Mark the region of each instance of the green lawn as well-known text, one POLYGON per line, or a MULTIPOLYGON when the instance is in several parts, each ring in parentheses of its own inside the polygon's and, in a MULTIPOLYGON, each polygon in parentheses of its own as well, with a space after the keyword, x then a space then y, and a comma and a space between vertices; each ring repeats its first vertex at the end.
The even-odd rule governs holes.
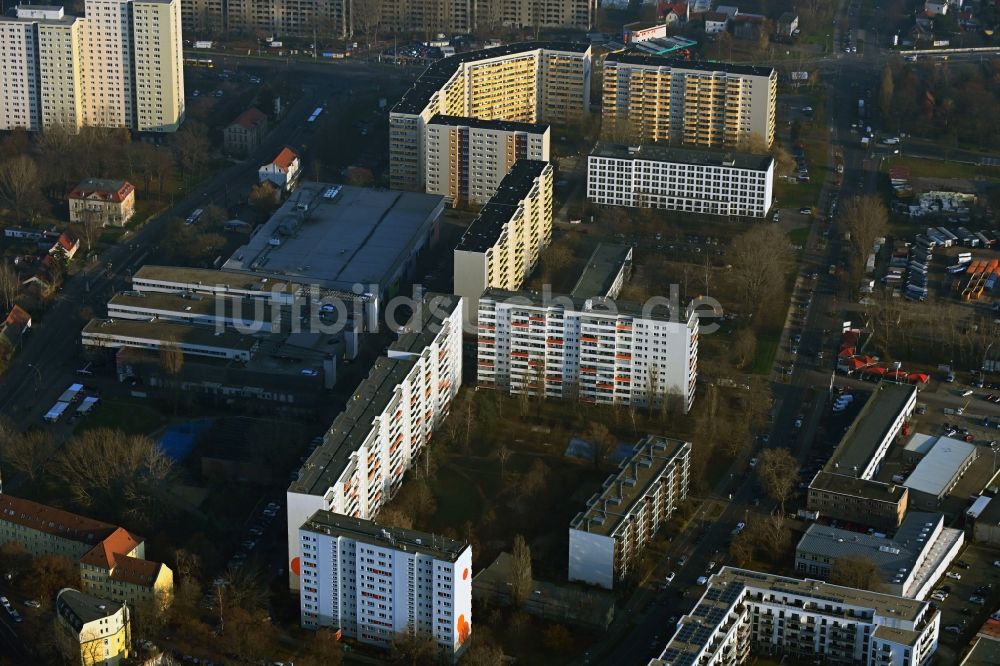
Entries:
POLYGON ((766 375, 770 373, 778 348, 780 340, 780 331, 769 331, 764 333, 759 333, 758 335, 755 358, 747 370, 752 374, 766 375))
POLYGON ((163 426, 167 419, 157 410, 138 400, 117 400, 115 401, 102 401, 93 413, 82 418, 74 429, 75 433, 98 428, 112 428, 119 429, 132 434, 147 434, 163 426))

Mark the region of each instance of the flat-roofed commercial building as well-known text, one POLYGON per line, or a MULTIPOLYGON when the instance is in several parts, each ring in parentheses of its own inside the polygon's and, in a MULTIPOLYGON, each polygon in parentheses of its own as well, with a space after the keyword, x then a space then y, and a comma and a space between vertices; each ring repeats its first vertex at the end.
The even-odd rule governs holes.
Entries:
POLYGON ((688 495, 691 443, 652 436, 647 436, 636 444, 630 457, 623 461, 619 472, 608 479, 600 492, 594 494, 588 501, 586 510, 576 515, 569 526, 568 578, 572 581, 580 581, 612 590, 615 583, 625 579, 638 556, 660 528, 673 514, 688 495))
POLYGON ((769 156, 672 147, 653 144, 630 146, 619 144, 599 143, 588 157, 587 180, 587 199, 596 204, 661 209, 716 215, 758 217, 766 216, 773 202, 774 159, 769 156))
POLYGON ((186 355, 203 356, 230 360, 249 361, 260 343, 255 337, 232 330, 218 331, 208 326, 166 321, 144 321, 133 319, 92 319, 83 329, 81 339, 83 345, 93 350, 114 349, 126 347, 157 352, 166 347, 175 347, 186 355))
POLYGON ((948 437, 941 437, 936 441, 931 449, 916 466, 903 483, 910 491, 911 503, 921 508, 933 510, 939 506, 944 497, 950 493, 966 471, 978 457, 977 445, 948 437))
POLYGON ((593 297, 614 299, 618 297, 625 282, 631 275, 633 252, 632 246, 603 243, 598 243, 588 260, 575 285, 570 293, 571 297, 584 299, 593 297))
POLYGON ((470 545, 429 533, 380 525, 375 522, 318 510, 297 529, 300 541, 302 569, 300 604, 302 626, 309 629, 329 627, 361 642, 389 649, 400 634, 408 634, 434 643, 440 653, 447 658, 456 659, 464 649, 472 631, 472 550, 470 545))
POLYGON ((548 125, 494 120, 488 121, 471 118, 436 115, 426 126, 426 192, 443 196, 455 206, 462 204, 484 204, 494 195, 500 183, 518 160, 549 161, 550 130, 548 125))
POLYGON ((520 160, 503 179, 490 200, 464 233, 454 252, 454 293, 463 297, 464 307, 463 321, 467 327, 474 326, 477 318, 479 296, 488 288, 493 287, 511 290, 519 289, 536 265, 542 251, 550 243, 552 228, 552 207, 553 169, 546 161, 520 160))
POLYGON ((289 327, 290 308, 275 307, 262 299, 193 293, 171 293, 130 291, 116 294, 107 303, 108 317, 112 319, 171 322, 217 327, 219 330, 231 328, 247 334, 276 332, 289 327))
POLYGON ((479 298, 477 379, 478 387, 550 397, 574 397, 591 403, 649 406, 676 399, 678 408, 686 412, 692 407, 696 388, 698 348, 698 318, 693 310, 647 308, 633 303, 596 298, 580 299, 562 295, 548 297, 532 292, 489 289, 479 298))
POLYGON ((590 98, 591 48, 589 44, 550 42, 529 42, 458 54, 441 60, 428 67, 390 112, 390 184, 393 189, 424 189, 427 170, 427 126, 435 115, 465 117, 486 121, 499 120, 539 124, 546 123, 558 125, 576 122, 589 112, 590 98))
POLYGON ((815 475, 809 486, 807 497, 807 508, 830 518, 876 528, 894 530, 902 523, 908 506, 909 491, 904 485, 890 484, 821 471, 815 475))
POLYGON ((891 595, 838 586, 809 579, 800 579, 723 566, 719 573, 710 577, 704 593, 691 611, 680 619, 676 630, 660 655, 649 662, 649 666, 736 666, 752 662, 757 655, 786 660, 790 663, 813 663, 817 659, 826 664, 878 666, 923 666, 930 663, 938 645, 940 613, 927 602, 891 595))
POLYGON ((828 472, 870 480, 876 476, 891 445, 916 407, 917 389, 912 385, 881 382, 875 389, 843 437, 823 469, 828 472))
POLYGON ((210 269, 179 267, 144 264, 131 277, 131 286, 133 291, 144 293, 163 293, 179 295, 200 294, 242 298, 263 299, 287 305, 304 296, 307 291, 300 285, 290 281, 274 279, 247 271, 222 271, 210 269))
POLYGON ((301 467, 297 480, 291 483, 287 491, 287 534, 290 588, 299 589, 301 565, 298 528, 317 511, 329 511, 357 518, 371 519, 398 489, 409 466, 447 414, 461 382, 462 370, 461 297, 429 294, 397 341, 390 346, 387 357, 379 359, 327 431, 321 444, 301 467))
POLYGON ((891 539, 881 535, 870 535, 814 523, 808 528, 796 547, 795 560, 796 571, 802 575, 828 577, 838 561, 844 558, 864 558, 874 563, 882 590, 891 594, 923 600, 948 568, 964 544, 963 530, 945 527, 943 514, 910 511, 891 539))
POLYGON ((777 92, 777 72, 774 68, 724 63, 692 62, 656 56, 627 53, 612 53, 605 58, 603 70, 603 115, 605 127, 629 142, 663 142, 675 145, 691 145, 715 148, 749 146, 756 140, 762 150, 769 149, 774 142, 777 92))

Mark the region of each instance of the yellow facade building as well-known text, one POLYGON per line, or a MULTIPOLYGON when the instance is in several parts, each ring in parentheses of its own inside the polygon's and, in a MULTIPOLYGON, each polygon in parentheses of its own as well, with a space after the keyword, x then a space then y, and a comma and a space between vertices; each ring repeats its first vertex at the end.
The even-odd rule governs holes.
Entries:
POLYGON ((65 657, 74 660, 78 654, 80 666, 117 666, 129 657, 131 641, 131 617, 128 605, 100 598, 69 588, 64 588, 58 593, 55 604, 58 632, 56 639, 65 657))

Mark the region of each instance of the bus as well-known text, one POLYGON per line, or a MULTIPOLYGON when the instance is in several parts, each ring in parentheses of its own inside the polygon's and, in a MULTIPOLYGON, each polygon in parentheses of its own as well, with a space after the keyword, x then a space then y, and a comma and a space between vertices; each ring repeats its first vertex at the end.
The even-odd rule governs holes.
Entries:
POLYGON ((200 68, 213 69, 214 67, 214 63, 212 59, 208 58, 185 58, 183 62, 185 66, 200 68))
POLYGON ((185 221, 186 225, 192 225, 196 223, 203 213, 203 209, 197 208, 189 215, 185 221))
POLYGON ((317 107, 312 113, 307 120, 307 123, 314 123, 324 110, 323 107, 317 107))

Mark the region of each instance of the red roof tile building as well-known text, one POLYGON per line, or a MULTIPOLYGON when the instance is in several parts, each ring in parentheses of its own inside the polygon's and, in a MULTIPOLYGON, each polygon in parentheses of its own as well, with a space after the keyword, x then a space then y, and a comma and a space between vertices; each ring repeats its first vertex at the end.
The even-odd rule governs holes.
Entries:
POLYGON ((65 557, 79 564, 82 591, 129 604, 152 603, 164 609, 172 599, 173 571, 162 563, 146 560, 143 540, 123 528, 24 499, 0 493, 0 544, 11 542, 21 544, 33 558, 48 555, 65 557))
POLYGON ((268 120, 266 115, 258 109, 251 107, 242 113, 229 125, 223 130, 224 146, 225 152, 233 156, 244 157, 248 156, 258 148, 268 130, 268 120))
POLYGON ((82 224, 96 224, 102 226, 123 226, 131 219, 135 212, 135 193, 133 185, 127 181, 89 178, 82 181, 70 193, 68 197, 70 222, 82 224))
POLYGON ((286 145, 270 163, 259 167, 259 182, 270 181, 284 191, 291 191, 296 185, 301 168, 299 155, 286 145))

